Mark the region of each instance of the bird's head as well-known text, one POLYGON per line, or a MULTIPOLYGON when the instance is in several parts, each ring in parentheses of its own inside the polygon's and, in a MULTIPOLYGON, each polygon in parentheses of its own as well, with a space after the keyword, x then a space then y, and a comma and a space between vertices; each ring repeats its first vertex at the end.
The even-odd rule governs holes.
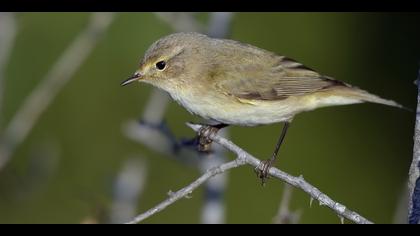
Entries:
POLYGON ((148 83, 163 89, 168 90, 171 86, 175 86, 187 81, 190 78, 193 71, 197 71, 200 63, 192 58, 200 59, 197 56, 203 43, 209 37, 198 33, 175 33, 162 38, 157 41, 150 46, 141 62, 137 71, 121 84, 124 86, 136 81, 148 83))

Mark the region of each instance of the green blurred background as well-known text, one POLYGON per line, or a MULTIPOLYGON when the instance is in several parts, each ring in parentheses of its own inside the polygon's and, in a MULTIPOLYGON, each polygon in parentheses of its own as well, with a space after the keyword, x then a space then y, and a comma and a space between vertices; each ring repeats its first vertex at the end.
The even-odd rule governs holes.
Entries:
MULTIPOLYGON (((149 150, 142 145, 128 139, 120 129, 126 121, 140 118, 152 88, 144 84, 120 88, 119 83, 134 71, 141 57, 150 44, 159 38, 172 32, 171 28, 152 13, 118 13, 109 29, 88 58, 42 116, 24 143, 18 147, 11 161, 0 173, 0 223, 79 223, 91 218, 103 223, 112 202, 112 185, 125 160, 134 156, 144 160, 147 165, 147 181, 143 192, 138 201, 137 213, 145 211, 164 199, 169 190, 178 190, 198 177, 200 172, 149 150)), ((377 223, 392 223, 405 186, 412 153, 412 141, 415 113, 375 104, 355 105, 325 108, 296 116, 280 153, 278 167, 294 175, 300 175, 333 198, 377 223)), ((416 88, 413 83, 417 76, 420 57, 420 14, 350 13, 234 13, 230 37, 291 57, 325 74, 357 86, 386 98, 392 99, 412 109, 416 106, 416 88)), ((2 127, 6 126, 25 98, 43 78, 51 66, 89 20, 89 13, 17 13, 18 30, 12 53, 5 70, 6 83, 2 127)), ((243 167, 229 172, 227 191, 225 197, 227 223, 270 223, 275 215, 282 196, 283 184, 274 178, 263 188, 250 167, 243 167)), ((280 131, 280 124, 250 128, 230 127, 232 140, 258 158, 265 159, 271 154, 280 131)), ((183 199, 144 222, 150 223, 199 223, 203 191, 200 187, 189 200, 183 199)), ((299 190, 294 190, 291 209, 302 209, 301 223, 340 223, 338 216, 325 207, 315 203, 309 208, 310 197, 299 190)), ((196 119, 176 103, 171 102, 165 115, 168 125, 178 137, 195 135, 184 123, 196 119)), ((207 23, 208 13, 199 13, 198 17, 203 24, 207 23)))

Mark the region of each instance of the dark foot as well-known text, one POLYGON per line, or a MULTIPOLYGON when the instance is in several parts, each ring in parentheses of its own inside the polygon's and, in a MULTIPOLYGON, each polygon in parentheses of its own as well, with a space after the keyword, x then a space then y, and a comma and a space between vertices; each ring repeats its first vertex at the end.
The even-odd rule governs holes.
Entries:
POLYGON ((272 167, 273 161, 272 159, 267 159, 269 160, 261 161, 260 164, 255 169, 256 175, 257 173, 258 178, 260 178, 262 182, 263 187, 264 186, 266 182, 269 177, 269 169, 272 167))
POLYGON ((197 138, 198 140, 198 151, 203 152, 210 152, 211 148, 212 140, 208 137, 210 136, 217 133, 218 132, 220 128, 218 127, 213 126, 209 126, 205 125, 199 130, 197 138))

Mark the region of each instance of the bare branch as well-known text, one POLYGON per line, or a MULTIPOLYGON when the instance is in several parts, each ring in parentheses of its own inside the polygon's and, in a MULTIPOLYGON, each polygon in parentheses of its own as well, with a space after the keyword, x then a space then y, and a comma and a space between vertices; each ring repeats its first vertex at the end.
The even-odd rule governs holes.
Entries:
MULTIPOLYGON (((166 200, 155 207, 140 215, 128 223, 138 223, 164 209, 176 201, 186 196, 208 179, 220 173, 222 173, 230 169, 238 167, 247 164, 257 168, 260 168, 260 160, 259 160, 236 145, 230 141, 216 134, 208 134, 210 139, 211 139, 237 155, 235 160, 211 169, 191 184, 184 188, 174 193, 166 200)), ((311 196, 311 198, 318 200, 320 204, 328 207, 337 214, 353 222, 360 224, 371 224, 372 222, 355 212, 350 210, 343 205, 333 200, 321 191, 304 180, 303 176, 296 177, 288 174, 276 168, 272 167, 269 172, 270 175, 304 191, 311 196)), ((202 126, 195 124, 187 124, 189 127, 198 132, 202 126)))
MULTIPOLYGON (((303 176, 296 177, 288 174, 276 168, 271 168, 269 172, 270 175, 279 179, 285 182, 302 190, 308 194, 313 198, 319 201, 321 205, 325 205, 334 211, 338 214, 356 223, 366 224, 367 223, 372 223, 357 213, 350 210, 343 205, 333 200, 321 191, 304 180, 303 176)), ((243 157, 248 164, 256 167, 260 167, 260 160, 259 160, 240 148, 230 141, 218 135, 210 135, 210 138, 224 147, 233 152, 239 157, 243 157)), ((198 132, 201 127, 200 125, 192 124, 188 124, 192 129, 198 132)))
MULTIPOLYGON (((319 201, 321 205, 325 205, 334 211, 338 214, 356 223, 372 223, 366 219, 355 212, 348 209, 343 205, 333 200, 321 191, 304 180, 303 176, 296 177, 288 174, 276 168, 271 168, 269 172, 270 175, 277 178, 282 180, 287 183, 301 189, 308 194, 313 198, 319 201)), ((245 157, 246 162, 251 165, 255 167, 260 167, 260 161, 234 144, 232 142, 217 135, 212 135, 211 139, 233 152, 239 157, 245 157)), ((201 127, 201 126, 193 124, 188 125, 197 132, 201 127)))
POLYGON ((0 147, 0 169, 6 164, 16 147, 23 142, 40 117, 55 97, 73 76, 76 71, 84 62, 91 52, 100 37, 108 28, 114 17, 113 13, 93 13, 93 14, 86 28, 80 32, 80 33, 55 63, 42 81, 32 92, 23 103, 12 119, 10 123, 6 128, 1 140, 0 147))
POLYGON ((142 221, 147 218, 161 211, 173 203, 191 194, 193 190, 194 190, 207 181, 207 180, 216 175, 224 172, 230 169, 238 167, 242 165, 246 164, 245 160, 240 158, 221 165, 208 170, 200 177, 192 183, 186 187, 185 187, 178 191, 170 194, 170 197, 155 207, 136 217, 131 221, 126 224, 135 224, 142 221))
POLYGON ((413 159, 410 167, 409 174, 408 188, 409 190, 409 206, 408 211, 409 213, 408 220, 410 224, 420 224, 420 69, 419 69, 417 81, 418 90, 417 105, 417 109, 415 127, 414 142, 413 159))
POLYGON ((14 40, 16 33, 17 29, 16 24, 14 13, 0 13, 0 122, 2 117, 1 116, 3 113, 3 106, 5 78, 5 67, 9 57, 11 50, 13 47, 14 40))

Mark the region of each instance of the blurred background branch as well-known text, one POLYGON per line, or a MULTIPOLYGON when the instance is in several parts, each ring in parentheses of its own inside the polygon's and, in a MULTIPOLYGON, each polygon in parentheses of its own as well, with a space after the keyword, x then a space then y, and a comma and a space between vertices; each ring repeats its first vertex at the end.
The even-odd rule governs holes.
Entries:
POLYGON ((188 12, 158 12, 154 14, 161 20, 171 26, 172 29, 177 32, 203 32, 205 28, 205 26, 196 20, 196 13, 188 12))
MULTIPOLYGON (((194 147, 188 146, 178 141, 163 121, 165 111, 168 105, 169 99, 168 95, 164 92, 154 88, 146 105, 140 122, 129 121, 124 125, 123 130, 126 136, 169 158, 177 160, 185 164, 195 166, 202 172, 214 166, 217 166, 224 162, 225 158, 224 149, 216 147, 213 153, 209 157, 203 158, 204 154, 199 154, 194 147)), ((223 198, 226 185, 226 175, 222 174, 206 182, 203 207, 201 218, 201 223, 223 223, 225 219, 225 208, 223 202, 223 198)), ((183 32, 189 32, 193 31, 202 32, 205 30, 205 26, 198 22, 194 13, 154 13, 157 17, 171 26, 174 31, 183 32)), ((231 21, 233 14, 228 12, 216 12, 210 14, 209 23, 207 29, 207 35, 214 37, 223 38, 227 37, 230 31, 231 21)), ((228 133, 226 128, 221 134, 227 137, 228 133)))
POLYGON ((24 101, 4 131, 0 140, 0 171, 13 155, 14 149, 24 141, 42 114, 61 90, 85 61, 95 47, 98 41, 108 28, 114 18, 114 14, 110 13, 93 13, 86 28, 81 31, 74 40, 56 61, 43 79, 24 101))
POLYGON ((8 63, 8 60, 13 47, 17 30, 17 26, 15 17, 15 13, 4 13, 0 12, 0 125, 2 121, 3 111, 3 104, 5 85, 5 71, 6 63, 8 63))
POLYGON ((147 166, 144 160, 137 157, 127 159, 124 163, 114 183, 113 192, 113 202, 109 218, 109 222, 114 224, 118 224, 129 220, 135 216, 136 211, 139 198, 142 194, 144 190, 145 185, 147 181, 147 166))
POLYGON ((301 210, 293 211, 290 210, 291 199, 293 190, 292 186, 288 184, 284 184, 284 188, 282 198, 276 215, 273 220, 273 223, 278 224, 297 224, 299 221, 301 217, 302 212, 301 210))
POLYGON ((231 28, 232 23, 233 13, 229 12, 214 12, 210 14, 212 15, 211 16, 208 29, 208 35, 212 37, 219 38, 227 38, 230 36, 231 28))
POLYGON ((394 224, 407 224, 407 218, 409 209, 408 208, 408 203, 407 199, 409 199, 408 187, 406 183, 408 181, 406 180, 402 186, 395 207, 395 209, 392 222, 394 224))
POLYGON ((418 92, 417 99, 417 107, 415 127, 413 157, 409 172, 409 181, 408 185, 409 191, 409 211, 408 222, 411 224, 420 224, 420 68, 418 72, 417 83, 418 92))

